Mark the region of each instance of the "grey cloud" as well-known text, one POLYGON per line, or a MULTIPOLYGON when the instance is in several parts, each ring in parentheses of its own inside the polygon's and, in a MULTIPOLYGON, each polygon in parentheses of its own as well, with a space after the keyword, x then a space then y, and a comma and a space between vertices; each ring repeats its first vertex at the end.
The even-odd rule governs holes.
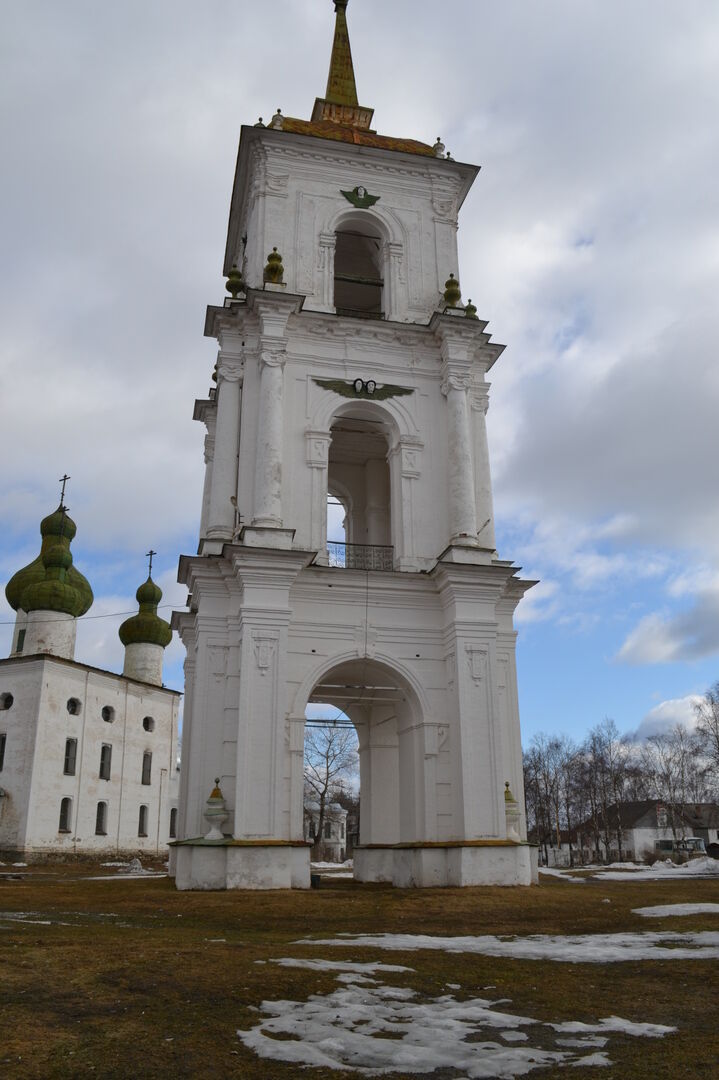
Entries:
POLYGON ((671 662, 702 659, 719 653, 719 590, 706 590, 699 593, 691 607, 679 613, 665 616, 658 613, 651 614, 642 619, 626 638, 617 655, 618 660, 632 664, 671 662))

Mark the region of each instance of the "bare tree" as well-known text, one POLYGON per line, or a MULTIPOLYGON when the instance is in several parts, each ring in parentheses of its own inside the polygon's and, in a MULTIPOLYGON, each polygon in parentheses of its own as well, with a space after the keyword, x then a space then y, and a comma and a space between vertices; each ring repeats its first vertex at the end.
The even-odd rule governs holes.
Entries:
POLYGON ((719 778, 719 680, 706 691, 703 700, 695 705, 696 723, 696 729, 704 750, 711 762, 711 767, 714 773, 715 786, 719 778))
POLYGON ((676 724, 670 731, 650 736, 642 747, 641 756, 646 778, 653 796, 664 804, 668 813, 668 819, 674 839, 678 839, 678 830, 683 827, 683 813, 685 805, 692 802, 697 803, 704 801, 707 796, 707 762, 702 756, 700 740, 680 724, 676 724))
POLYGON ((316 846, 320 845, 322 841, 327 804, 334 801, 335 794, 357 771, 357 737, 354 728, 328 725, 319 727, 307 727, 305 736, 304 765, 305 799, 316 803, 318 807, 318 817, 316 835, 316 846))

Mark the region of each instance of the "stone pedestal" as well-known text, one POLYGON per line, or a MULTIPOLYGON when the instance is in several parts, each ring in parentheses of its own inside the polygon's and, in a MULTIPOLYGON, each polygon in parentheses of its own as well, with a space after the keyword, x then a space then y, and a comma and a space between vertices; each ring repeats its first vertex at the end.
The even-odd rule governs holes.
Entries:
POLYGON ((180 890, 208 890, 241 889, 263 890, 310 887, 310 845, 303 842, 276 842, 224 840, 214 841, 202 838, 178 842, 172 846, 174 853, 173 860, 176 887, 180 890))
POLYGON ((413 844, 384 846, 376 845, 354 848, 354 878, 359 881, 387 882, 399 887, 426 887, 499 885, 506 886, 537 884, 537 867, 536 850, 529 844, 498 841, 469 841, 462 843, 413 844))

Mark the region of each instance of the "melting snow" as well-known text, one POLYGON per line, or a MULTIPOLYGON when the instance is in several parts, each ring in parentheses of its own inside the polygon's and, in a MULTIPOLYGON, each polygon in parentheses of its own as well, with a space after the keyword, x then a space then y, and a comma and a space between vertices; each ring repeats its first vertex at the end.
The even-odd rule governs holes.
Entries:
POLYGON ((471 953, 489 956, 580 963, 603 963, 621 961, 707 959, 719 959, 719 932, 705 931, 696 933, 650 932, 576 935, 536 935, 500 938, 494 935, 455 937, 404 934, 348 935, 329 939, 303 940, 294 943, 304 945, 383 949, 396 951, 437 950, 453 953, 471 953))
POLYGON ((592 1024, 549 1025, 530 1018, 496 1010, 500 1002, 477 998, 458 1002, 451 994, 425 1000, 412 989, 387 986, 367 986, 363 976, 344 972, 342 986, 329 994, 312 996, 306 1001, 263 1001, 261 1008, 266 1017, 253 1028, 236 1032, 244 1044, 262 1057, 297 1065, 352 1070, 369 1076, 404 1071, 416 1076, 442 1068, 460 1069, 466 1080, 494 1077, 512 1079, 544 1066, 574 1066, 611 1065, 610 1059, 595 1049, 606 1044, 606 1034, 619 1031, 633 1036, 661 1036, 677 1029, 636 1023, 612 1016, 592 1024), (568 1030, 587 1033, 583 1039, 561 1039, 552 1034, 568 1030), (535 1039, 519 1028, 531 1029, 535 1039))
POLYGON ((684 916, 698 914, 719 914, 719 903, 677 903, 673 904, 650 906, 633 909, 633 913, 646 917, 684 916))
POLYGON ((580 871, 590 871, 590 877, 598 877, 603 880, 624 881, 672 880, 711 877, 719 875, 719 861, 708 857, 701 857, 682 864, 677 864, 668 859, 656 862, 650 867, 634 863, 615 863, 604 866, 594 864, 568 869, 540 868, 540 873, 563 878, 566 881, 581 881, 587 879, 572 876, 580 871))

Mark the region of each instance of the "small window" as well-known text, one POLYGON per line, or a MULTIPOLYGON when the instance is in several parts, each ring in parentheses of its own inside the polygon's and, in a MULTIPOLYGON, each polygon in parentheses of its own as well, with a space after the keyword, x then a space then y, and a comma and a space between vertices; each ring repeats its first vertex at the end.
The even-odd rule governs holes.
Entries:
POLYGON ((102 744, 100 761, 99 778, 105 780, 110 780, 111 772, 112 746, 109 744, 102 744))
POLYGON ((147 751, 143 753, 142 770, 142 774, 141 783, 144 785, 151 785, 152 753, 147 751))
POLYGON ((59 826, 58 831, 64 833, 69 833, 71 830, 72 804, 72 799, 68 797, 62 799, 61 804, 60 811, 59 826))
POLYGON ((3 771, 5 753, 6 743, 6 733, 0 733, 0 771, 3 771))
POLYGON ((65 745, 64 766, 63 771, 65 775, 74 776, 76 772, 77 738, 68 738, 65 745))
POLYGON ((149 716, 145 716, 142 721, 143 729, 147 732, 153 732, 155 728, 155 721, 153 717, 149 716))
POLYGON ((95 834, 103 836, 107 834, 107 803, 103 801, 97 803, 95 834))
POLYGON ((148 805, 141 805, 139 809, 138 836, 141 837, 147 837, 148 833, 148 805))
POLYGON ((345 826, 343 822, 340 826, 340 838, 343 839, 345 838, 345 826))
POLYGON ((4 711, 9 710, 12 706, 14 702, 14 698, 12 694, 8 693, 0 694, 0 711, 4 711))
POLYGON ((19 630, 17 639, 16 648, 16 652, 20 653, 23 651, 26 634, 26 627, 19 630))
POLYGON ((313 840, 316 838, 316 825, 314 819, 310 819, 309 826, 309 838, 313 840))
POLYGON ((113 707, 107 705, 102 707, 101 714, 103 721, 107 723, 113 723, 115 719, 115 711, 113 707))
POLYGON ((176 838, 177 818, 177 808, 171 808, 170 814, 169 833, 170 838, 176 838))
POLYGON ((331 827, 331 822, 326 822, 324 828, 324 839, 331 839, 332 834, 331 827))
POLYGON ((81 707, 81 702, 76 698, 72 697, 68 699, 66 707, 67 711, 70 715, 80 715, 82 706, 81 707))

